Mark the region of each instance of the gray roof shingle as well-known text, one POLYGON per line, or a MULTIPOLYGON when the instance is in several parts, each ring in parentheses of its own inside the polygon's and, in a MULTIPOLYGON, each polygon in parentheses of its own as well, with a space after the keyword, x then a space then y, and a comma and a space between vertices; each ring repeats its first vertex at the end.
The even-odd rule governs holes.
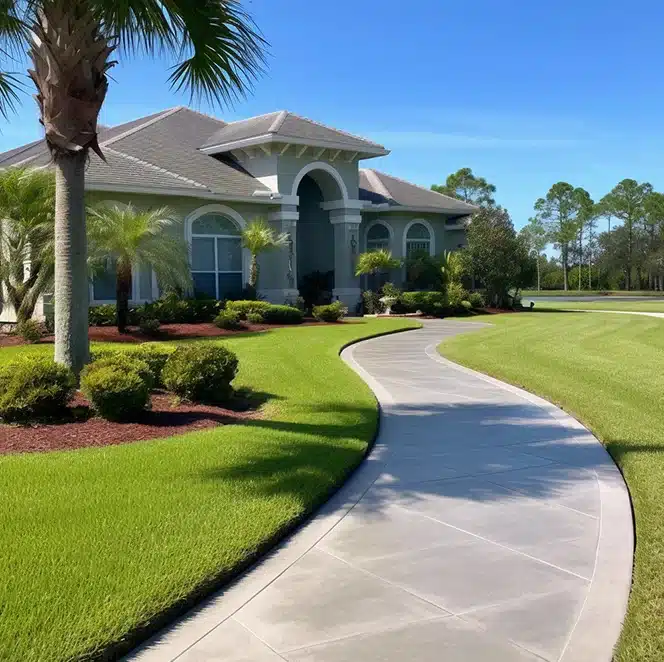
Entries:
POLYGON ((477 208, 461 200, 437 193, 393 176, 371 169, 360 169, 360 187, 359 196, 361 200, 366 200, 376 204, 388 204, 398 206, 428 209, 458 215, 468 215, 474 213, 477 208))
POLYGON ((241 140, 263 136, 271 136, 274 141, 282 139, 286 142, 290 139, 304 140, 322 146, 328 145, 341 146, 351 150, 389 153, 383 146, 358 136, 326 126, 322 124, 287 111, 279 111, 228 124, 211 135, 200 145, 201 149, 216 147, 222 147, 241 140))

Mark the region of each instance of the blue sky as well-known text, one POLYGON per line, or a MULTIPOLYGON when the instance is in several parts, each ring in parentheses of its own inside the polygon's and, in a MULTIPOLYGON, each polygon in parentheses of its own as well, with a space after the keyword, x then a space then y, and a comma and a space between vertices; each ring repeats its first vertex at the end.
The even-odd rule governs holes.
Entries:
MULTIPOLYGON (((202 103, 194 107, 230 120, 283 108, 376 140, 393 151, 389 156, 364 163, 427 187, 466 165, 498 186, 497 200, 511 211, 516 227, 523 225, 532 213, 533 201, 561 179, 585 188, 597 199, 625 176, 647 181, 664 191, 664 7, 658 2, 635 1, 563 0, 553 3, 524 0, 476 0, 472 3, 419 0, 406 3, 389 0, 337 0, 333 3, 307 0, 253 0, 245 4, 271 44, 267 74, 257 83, 253 95, 233 108, 213 109, 202 103)), ((168 62, 134 57, 112 70, 113 79, 101 120, 111 125, 188 101, 188 96, 171 92, 167 83, 168 62)), ((7 149, 40 136, 35 103, 27 94, 18 115, 8 123, 0 122, 0 149, 7 149)))

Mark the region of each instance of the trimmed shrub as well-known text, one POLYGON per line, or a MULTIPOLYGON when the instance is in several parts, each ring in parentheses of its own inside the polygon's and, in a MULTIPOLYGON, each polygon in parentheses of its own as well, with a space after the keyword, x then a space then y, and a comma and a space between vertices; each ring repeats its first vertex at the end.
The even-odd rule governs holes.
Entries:
POLYGON ((93 306, 89 308, 89 312, 88 314, 90 326, 113 326, 117 324, 116 313, 116 306, 113 304, 102 304, 104 305, 93 306))
POLYGON ((468 299, 473 309, 482 309, 486 306, 484 296, 480 292, 473 292, 468 295, 468 299))
POLYGON ((462 308, 462 302, 468 299, 469 294, 460 283, 449 283, 447 290, 448 303, 451 309, 458 310, 462 308))
POLYGON ((303 313, 300 309, 286 305, 270 305, 262 312, 262 316, 265 323, 272 324, 298 324, 302 322, 304 317, 303 313))
POLYGON ((28 343, 35 343, 42 337, 42 327, 36 320, 28 319, 16 325, 16 333, 23 338, 24 341, 28 343))
POLYGON ((95 411, 108 420, 130 420, 141 414, 145 409, 149 399, 149 389, 143 378, 135 371, 126 369, 117 364, 108 364, 94 369, 85 369, 81 376, 81 389, 90 402, 95 411))
POLYGON ((462 309, 466 311, 466 312, 470 312, 472 309, 472 304, 467 300, 462 300, 461 305, 462 309))
POLYGON ((259 313, 248 313, 246 317, 247 322, 251 323, 252 324, 262 324, 264 321, 263 315, 259 313))
POLYGON ((168 359, 162 374, 164 384, 167 389, 182 398, 187 400, 218 403, 228 400, 232 395, 233 390, 231 384, 237 373, 238 365, 238 360, 235 354, 224 346, 203 344, 179 347, 168 359))
POLYGON ((83 369, 82 376, 98 370, 104 369, 108 367, 112 367, 122 371, 131 372, 135 372, 145 383, 147 388, 150 390, 155 387, 156 380, 155 375, 147 361, 145 361, 138 357, 134 351, 117 351, 105 355, 95 360, 83 369))
POLYGON ((381 296, 380 292, 376 292, 371 290, 362 291, 362 296, 364 309, 364 313, 369 315, 382 313, 385 307, 380 301, 381 296))
POLYGON ((415 292, 403 292, 399 300, 400 306, 396 309, 408 313, 415 313, 419 311, 426 315, 440 316, 444 315, 448 305, 447 297, 445 293, 438 291, 415 291, 415 292))
POLYGON ((157 319, 163 324, 182 324, 211 322, 223 308, 223 301, 207 298, 181 298, 176 294, 170 293, 155 302, 143 304, 136 313, 144 317, 157 319))
POLYGON ((57 415, 63 411, 74 395, 77 380, 68 368, 49 359, 27 358, 0 366, 0 417, 6 420, 20 420, 57 415))
POLYGON ((130 351, 130 356, 146 363, 149 367, 153 375, 155 386, 162 386, 162 372, 167 360, 175 350, 175 347, 155 342, 143 343, 139 345, 137 349, 130 351))
POLYGON ((240 316, 238 312, 231 310, 225 310, 220 312, 214 320, 214 323, 218 328, 228 330, 238 330, 244 328, 240 321, 240 316))
POLYGON ((141 333, 151 336, 158 335, 160 327, 160 323, 158 319, 154 318, 145 318, 145 317, 140 320, 139 327, 141 333))
POLYGON ((226 311, 232 311, 238 314, 240 320, 244 320, 249 313, 258 313, 264 315, 265 311, 272 305, 269 302, 257 300, 239 300, 237 301, 228 301, 226 304, 226 311))
POLYGON ((331 304, 319 306, 315 306, 313 309, 313 315, 316 320, 324 322, 336 322, 342 319, 346 315, 347 310, 340 301, 338 301, 331 304))

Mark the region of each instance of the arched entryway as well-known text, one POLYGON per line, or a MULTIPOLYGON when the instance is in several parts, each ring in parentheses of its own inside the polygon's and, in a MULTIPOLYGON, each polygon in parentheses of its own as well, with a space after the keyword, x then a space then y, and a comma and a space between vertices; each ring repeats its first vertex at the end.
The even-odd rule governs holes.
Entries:
POLYGON ((297 285, 301 294, 310 305, 332 301, 335 284, 335 238, 334 227, 330 220, 330 211, 324 208, 324 203, 345 199, 347 194, 337 173, 317 168, 309 169, 298 178, 296 194, 299 198, 297 229, 297 285))

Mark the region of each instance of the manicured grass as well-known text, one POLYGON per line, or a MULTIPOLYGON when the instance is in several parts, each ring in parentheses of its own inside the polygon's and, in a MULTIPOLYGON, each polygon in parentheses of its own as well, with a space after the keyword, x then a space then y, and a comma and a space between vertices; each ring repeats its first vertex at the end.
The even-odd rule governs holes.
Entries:
POLYGON ((586 302, 578 301, 538 301, 535 306, 536 309, 579 310, 629 311, 646 312, 664 312, 664 302, 660 301, 618 301, 605 300, 601 301, 590 301, 586 302))
MULTIPOLYGON (((97 449, 0 457, 0 659, 25 662, 94 658, 169 607, 234 571, 264 544, 313 509, 359 463, 376 429, 377 407, 371 391, 337 356, 342 345, 364 336, 418 326, 408 320, 379 319, 338 325, 281 329, 258 335, 206 341, 225 344, 238 353, 241 368, 235 385, 252 388, 267 401, 263 418, 165 439, 97 449)), ((50 346, 2 349, 0 362, 24 353, 51 352, 50 346)))
POLYGON ((657 296, 662 297, 664 293, 650 290, 640 291, 636 291, 614 290, 610 291, 602 290, 577 290, 571 289, 567 291, 561 290, 523 290, 521 293, 523 297, 529 297, 544 296, 549 297, 560 296, 564 297, 569 296, 590 296, 588 297, 604 296, 608 297, 615 296, 657 296))
POLYGON ((491 317, 494 327, 451 339, 440 346, 441 353, 453 360, 536 393, 561 406, 584 423, 601 439, 624 473, 631 495, 635 512, 637 541, 634 580, 627 616, 615 658, 616 662, 661 662, 664 658, 664 469, 664 320, 639 316, 572 313, 526 313, 491 317))

